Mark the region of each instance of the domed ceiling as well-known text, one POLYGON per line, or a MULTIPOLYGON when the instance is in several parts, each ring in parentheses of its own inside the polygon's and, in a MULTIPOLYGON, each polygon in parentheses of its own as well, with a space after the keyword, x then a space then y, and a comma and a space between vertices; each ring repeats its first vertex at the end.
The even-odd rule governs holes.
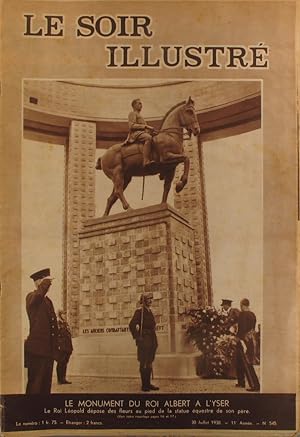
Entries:
POLYGON ((260 128, 261 106, 261 81, 206 81, 200 80, 186 81, 140 80, 73 80, 28 80, 24 81, 24 135, 30 134, 49 135, 58 141, 62 137, 67 138, 70 124, 73 119, 95 122, 97 129, 97 147, 108 147, 115 142, 124 140, 128 132, 127 117, 131 107, 131 101, 135 98, 140 98, 143 103, 143 115, 158 130, 163 117, 170 108, 191 96, 195 102, 195 106, 202 133, 203 140, 230 135, 255 129, 260 128))

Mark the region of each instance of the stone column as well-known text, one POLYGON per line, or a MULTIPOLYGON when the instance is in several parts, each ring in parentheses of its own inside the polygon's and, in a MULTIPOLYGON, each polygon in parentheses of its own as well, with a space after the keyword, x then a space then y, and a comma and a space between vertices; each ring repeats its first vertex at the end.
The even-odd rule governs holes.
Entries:
POLYGON ((78 331, 79 313, 80 268, 79 249, 79 234, 83 221, 94 216, 95 212, 95 160, 96 138, 96 124, 91 122, 79 121, 72 121, 70 128, 69 143, 66 149, 66 187, 65 191, 66 195, 65 203, 66 205, 64 255, 64 305, 68 312, 68 316, 73 333, 76 335, 78 331))
MULTIPOLYGON (((212 303, 212 293, 211 270, 209 246, 209 239, 207 213, 205 187, 205 182, 203 162, 203 153, 201 141, 194 137, 190 138, 186 137, 184 141, 184 146, 185 152, 190 159, 190 170, 188 184, 180 193, 174 193, 174 207, 186 217, 195 230, 195 245, 196 267, 196 275, 198 294, 198 302, 200 306, 212 303)), ((176 171, 176 183, 182 173, 182 166, 179 166, 176 171)))

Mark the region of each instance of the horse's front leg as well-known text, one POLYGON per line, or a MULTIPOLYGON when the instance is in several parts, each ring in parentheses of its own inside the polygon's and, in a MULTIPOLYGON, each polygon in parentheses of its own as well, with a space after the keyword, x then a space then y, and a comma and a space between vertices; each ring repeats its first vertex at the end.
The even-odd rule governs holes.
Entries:
MULTIPOLYGON (((118 198, 118 194, 116 192, 114 187, 112 193, 107 200, 107 203, 106 208, 104 214, 104 216, 108 216, 112 207, 118 198)), ((126 175, 124 179, 123 192, 131 181, 131 177, 126 175)))
POLYGON ((176 192, 179 193, 184 187, 187 184, 190 166, 190 160, 188 156, 184 155, 184 171, 180 179, 177 183, 176 186, 176 192))
POLYGON ((114 191, 116 195, 117 195, 121 202, 124 210, 126 210, 130 208, 129 204, 125 198, 124 194, 124 190, 127 186, 131 179, 131 178, 124 180, 123 170, 121 166, 119 166, 115 173, 114 182, 114 191))
POLYGON ((175 172, 175 168, 165 173, 164 178, 164 190, 163 192, 162 203, 166 203, 171 186, 174 176, 175 172))
POLYGON ((118 197, 114 190, 113 190, 112 194, 108 197, 106 207, 104 214, 104 216, 108 216, 112 207, 118 198, 118 197))

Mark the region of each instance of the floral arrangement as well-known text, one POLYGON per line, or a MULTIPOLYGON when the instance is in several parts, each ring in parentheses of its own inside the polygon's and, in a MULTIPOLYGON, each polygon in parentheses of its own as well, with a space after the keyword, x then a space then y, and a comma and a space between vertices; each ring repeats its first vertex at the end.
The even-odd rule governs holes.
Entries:
POLYGON ((237 342, 236 337, 228 333, 228 321, 226 315, 223 314, 214 307, 206 306, 208 307, 197 309, 192 309, 187 313, 191 317, 191 321, 187 329, 187 336, 190 341, 194 343, 203 354, 202 373, 205 373, 205 377, 222 377, 226 374, 233 361, 237 342))
POLYGON ((218 360, 222 361, 222 367, 225 371, 226 370, 230 367, 235 357, 238 340, 236 336, 231 334, 222 334, 217 340, 215 346, 215 350, 216 354, 215 356, 216 360, 218 360))

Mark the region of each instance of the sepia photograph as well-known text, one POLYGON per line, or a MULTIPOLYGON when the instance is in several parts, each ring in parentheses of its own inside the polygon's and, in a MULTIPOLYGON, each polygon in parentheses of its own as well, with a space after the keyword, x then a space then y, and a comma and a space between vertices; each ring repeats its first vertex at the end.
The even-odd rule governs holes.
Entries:
POLYGON ((137 1, 3 0, 1 27, 2 42, 1 79, 1 278, 1 401, 4 435, 129 435, 204 435, 231 437, 233 431, 253 436, 292 435, 297 431, 298 361, 297 229, 299 218, 299 161, 296 56, 299 46, 296 35, 299 12, 298 2, 270 1, 137 1))
MULTIPOLYGON (((30 331, 24 346, 31 355, 43 356, 46 342, 57 338, 58 354, 56 358, 54 344, 44 354, 57 361, 53 377, 53 392, 105 392, 131 393, 154 390, 167 393, 259 391, 260 331, 263 327, 262 314, 262 164, 261 81, 170 81, 151 80, 111 81, 71 81, 24 80, 24 132, 22 160, 23 195, 22 210, 23 290, 30 331), (51 318, 43 339, 38 325, 45 323, 32 315, 29 291, 35 288, 38 294, 53 301, 59 329, 51 332, 51 318), (39 290, 39 280, 54 276, 47 290, 39 290), (32 172, 33 162, 40 172, 32 172)), ((24 305, 24 339, 29 329, 24 305)))

